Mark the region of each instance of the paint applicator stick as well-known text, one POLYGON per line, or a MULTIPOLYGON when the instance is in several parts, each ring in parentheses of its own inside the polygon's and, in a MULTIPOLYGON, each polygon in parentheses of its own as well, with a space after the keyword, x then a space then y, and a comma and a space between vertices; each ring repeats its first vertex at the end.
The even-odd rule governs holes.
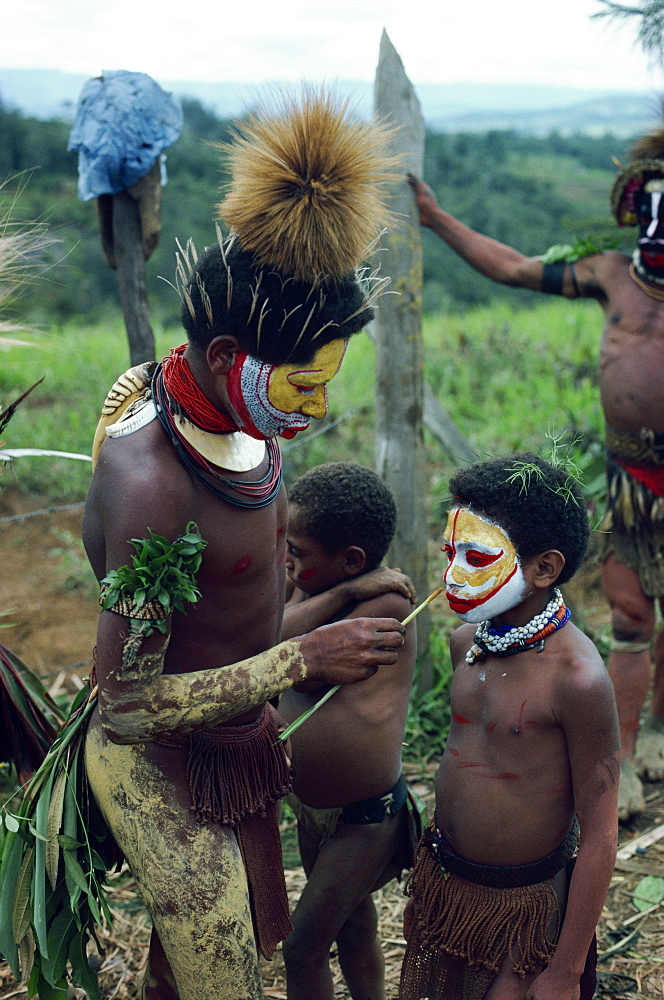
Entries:
MULTIPOLYGON (((342 685, 335 685, 321 697, 317 703, 292 722, 280 735, 281 741, 286 741, 290 735, 294 732, 327 701, 329 700, 342 685)), ((402 626, 406 626, 430 603, 446 589, 442 587, 437 589, 431 594, 401 622, 402 626)))

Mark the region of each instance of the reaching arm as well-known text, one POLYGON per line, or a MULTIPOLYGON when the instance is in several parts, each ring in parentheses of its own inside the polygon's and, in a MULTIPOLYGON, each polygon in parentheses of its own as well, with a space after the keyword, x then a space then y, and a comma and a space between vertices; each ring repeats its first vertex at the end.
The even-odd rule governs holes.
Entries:
POLYGON ((127 619, 109 612, 102 612, 98 633, 97 660, 100 717, 110 739, 118 743, 138 743, 165 735, 187 733, 219 724, 265 702, 307 678, 326 684, 348 684, 369 678, 381 666, 396 663, 406 633, 397 620, 386 618, 364 618, 335 623, 288 641, 239 662, 186 673, 163 674, 164 657, 168 641, 162 634, 153 635, 142 641, 137 655, 128 664, 125 652, 126 637, 129 631, 127 619))
MULTIPOLYGON (((189 617, 174 616, 175 627, 170 641, 159 633, 130 642, 130 622, 127 616, 106 609, 100 615, 97 639, 97 670, 100 716, 110 739, 119 743, 138 743, 163 735, 193 732, 238 716, 307 678, 330 684, 355 682, 371 676, 380 665, 394 663, 404 642, 404 630, 398 621, 387 619, 365 619, 335 624, 295 638, 263 652, 252 633, 252 619, 250 609, 239 605, 230 610, 223 604, 230 590, 219 585, 220 564, 224 555, 223 532, 216 519, 208 519, 208 545, 197 577, 203 595, 196 608, 200 624, 197 629, 189 617), (235 661, 239 649, 256 654, 235 662, 223 662, 225 649, 235 661), (247 642, 234 642, 236 619, 247 636, 247 642), (211 637, 217 621, 230 614, 232 620, 211 637)), ((103 452, 92 487, 85 523, 86 548, 98 578, 131 561, 132 548, 127 539, 146 538, 149 525, 155 533, 173 540, 182 533, 197 505, 187 477, 177 478, 178 467, 164 468, 165 462, 126 462, 105 474, 105 465, 110 464, 103 452)), ((274 635, 269 629, 259 634, 274 635)))
POLYGON ((579 981, 608 890, 615 863, 617 835, 617 800, 619 776, 619 740, 614 695, 608 676, 600 662, 596 669, 566 691, 561 699, 560 716, 567 740, 576 809, 580 825, 580 845, 570 885, 564 921, 555 952, 549 965, 533 982, 527 995, 528 1000, 576 1000, 579 996, 579 981))
POLYGON ((616 269, 624 270, 624 255, 614 252, 594 253, 573 263, 544 264, 539 257, 527 257, 513 248, 474 231, 440 208, 432 189, 410 173, 407 179, 414 193, 422 225, 431 229, 475 269, 493 281, 514 287, 520 287, 571 298, 593 298, 606 305, 607 291, 616 269))
POLYGON ((410 173, 407 178, 414 193, 422 225, 431 229, 476 270, 496 282, 512 286, 541 290, 543 263, 537 258, 529 258, 512 248, 473 230, 440 208, 430 187, 410 173))
POLYGON ((381 567, 359 576, 352 577, 319 594, 303 599, 301 591, 295 590, 291 603, 286 605, 282 626, 281 639, 287 639, 311 630, 332 620, 349 605, 354 605, 385 593, 394 592, 406 597, 411 603, 415 603, 415 590, 410 578, 397 569, 393 570, 386 567, 381 567))

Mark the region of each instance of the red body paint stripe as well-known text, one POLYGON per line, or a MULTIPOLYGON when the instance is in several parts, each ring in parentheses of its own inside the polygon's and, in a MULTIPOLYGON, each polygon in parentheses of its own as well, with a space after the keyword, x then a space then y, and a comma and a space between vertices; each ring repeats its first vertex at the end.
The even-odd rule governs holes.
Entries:
POLYGON ((246 554, 238 561, 231 572, 231 576, 239 574, 247 569, 251 562, 251 558, 250 554, 246 554))

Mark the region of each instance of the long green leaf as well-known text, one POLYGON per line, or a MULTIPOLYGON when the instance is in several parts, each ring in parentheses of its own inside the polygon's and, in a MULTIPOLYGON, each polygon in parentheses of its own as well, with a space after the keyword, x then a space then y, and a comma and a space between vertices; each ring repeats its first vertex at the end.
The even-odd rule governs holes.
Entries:
POLYGON ((85 875, 81 866, 75 857, 72 851, 64 850, 63 857, 66 869, 70 872, 74 883, 83 891, 87 894, 89 891, 89 887, 85 875))
POLYGON ((24 842, 18 834, 10 833, 6 838, 0 870, 0 951, 9 964, 16 979, 20 978, 20 970, 18 964, 18 954, 14 938, 12 924, 13 903, 22 863, 24 842))
POLYGON ((57 837, 61 826, 67 778, 67 765, 64 761, 59 764, 60 770, 56 774, 49 804, 47 820, 46 869, 52 889, 55 889, 56 884, 60 852, 60 846, 57 837))
POLYGON ((43 975, 39 974, 37 977, 35 993, 39 1000, 68 1000, 69 992, 65 981, 55 986, 49 982, 43 975))
POLYGON ((65 972, 69 949, 72 939, 76 932, 76 926, 74 918, 70 910, 66 907, 58 913, 51 923, 48 932, 48 957, 42 957, 42 975, 54 988, 62 978, 65 972))
MULTIPOLYGON (((78 767, 78 755, 74 753, 65 789, 63 808, 63 834, 71 843, 70 850, 78 841, 78 825, 79 819, 76 798, 78 767)), ((77 886, 65 864, 65 876, 67 888, 70 896, 70 907, 75 905, 72 895, 77 886)), ((66 849, 67 845, 60 840, 61 847, 66 849)))
POLYGON ((28 929, 21 941, 19 947, 19 961, 21 973, 21 981, 26 982, 30 979, 35 961, 35 943, 34 936, 30 927, 28 929))
POLYGON ((35 846, 35 862, 33 884, 33 927, 39 949, 44 959, 48 957, 46 916, 46 837, 49 806, 54 777, 52 770, 38 797, 34 813, 36 837, 35 846))
POLYGON ((71 965, 73 981, 83 988, 91 1000, 102 1000, 96 972, 90 968, 87 958, 85 944, 84 935, 79 933, 73 937, 69 951, 69 960, 71 965))
POLYGON ((23 859, 14 894, 12 913, 12 931, 15 942, 19 947, 30 926, 31 915, 30 910, 30 893, 34 862, 34 847, 29 847, 24 854, 23 859))

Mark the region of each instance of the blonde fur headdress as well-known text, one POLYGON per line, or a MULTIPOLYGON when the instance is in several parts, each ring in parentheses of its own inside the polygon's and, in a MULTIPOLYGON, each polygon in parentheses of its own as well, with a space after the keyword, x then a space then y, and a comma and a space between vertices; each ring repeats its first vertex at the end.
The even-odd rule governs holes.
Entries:
POLYGON ((244 248, 253 252, 258 262, 302 281, 313 281, 318 275, 336 279, 352 273, 387 223, 384 201, 385 184, 393 179, 395 162, 387 152, 391 131, 375 122, 364 122, 351 113, 348 101, 305 85, 300 102, 286 96, 282 108, 270 103, 237 129, 235 142, 224 149, 232 180, 231 189, 218 208, 220 216, 236 232, 244 248))
POLYGON ((183 289, 183 321, 192 341, 202 343, 222 332, 233 333, 248 352, 270 361, 303 360, 329 340, 352 335, 372 317, 370 305, 390 280, 363 264, 391 218, 385 204, 386 186, 397 179, 397 160, 388 152, 393 130, 374 120, 365 122, 352 112, 348 102, 327 89, 304 85, 299 99, 280 92, 236 127, 233 141, 220 149, 231 176, 230 188, 217 208, 221 219, 231 228, 228 238, 219 235, 217 245, 204 253, 189 270, 183 289))

